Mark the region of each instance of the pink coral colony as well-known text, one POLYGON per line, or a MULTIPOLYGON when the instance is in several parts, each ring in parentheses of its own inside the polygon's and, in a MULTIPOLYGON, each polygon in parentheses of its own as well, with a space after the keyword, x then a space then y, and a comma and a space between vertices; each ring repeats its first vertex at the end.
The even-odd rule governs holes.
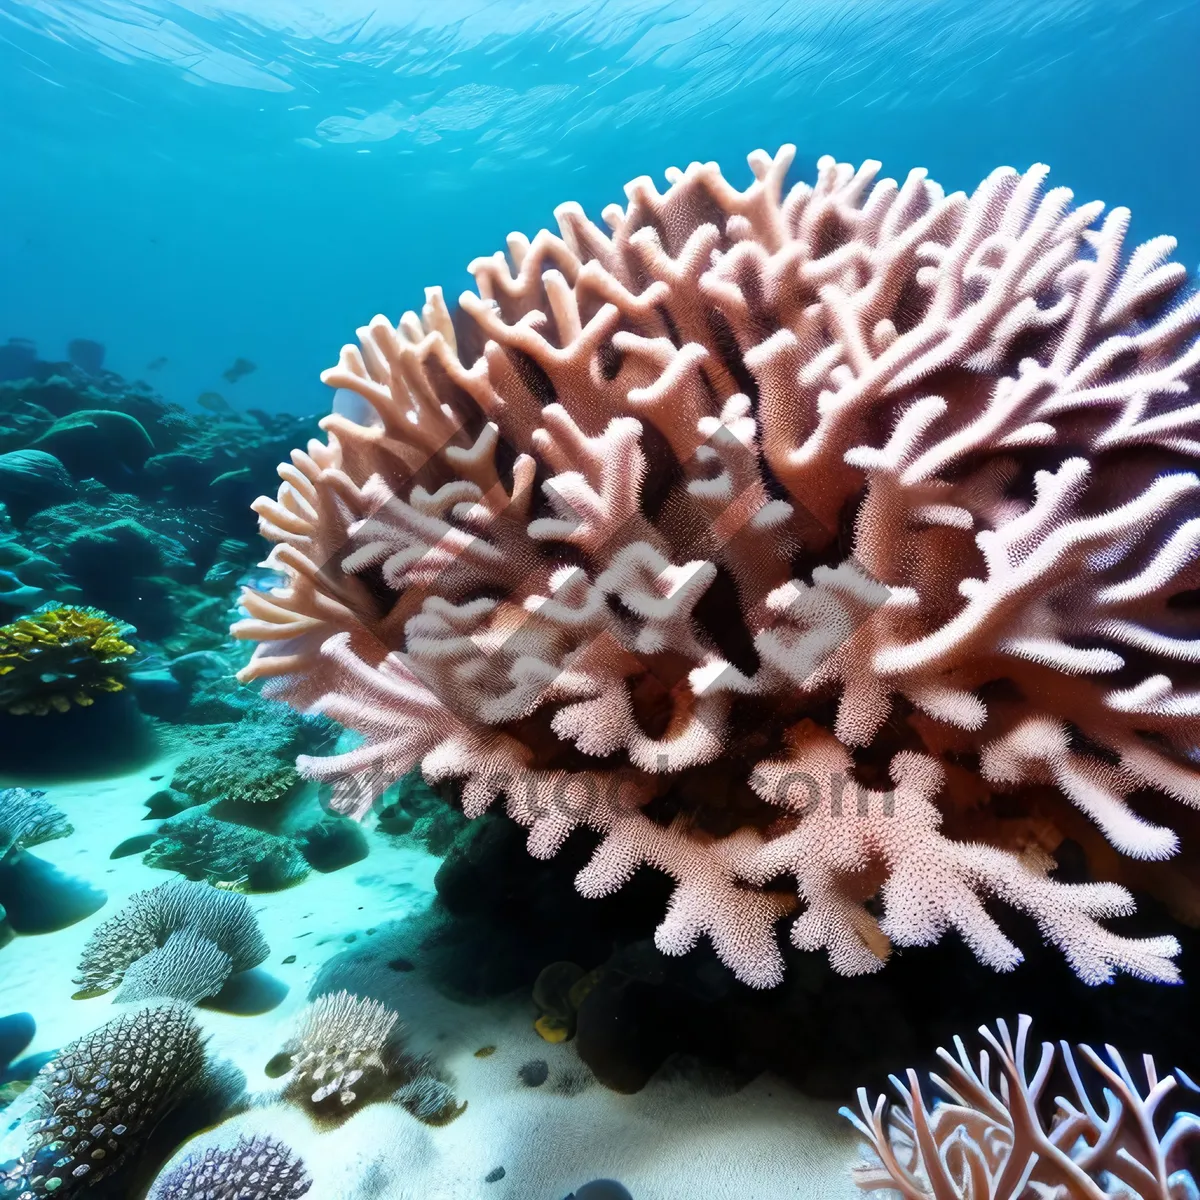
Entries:
POLYGON ((1084 980, 1177 978, 1173 937, 1121 937, 1100 921, 1132 911, 1131 893, 1112 879, 1072 884, 1052 877, 1052 854, 1069 835, 1094 863, 1172 857, 1179 838, 1154 815, 1200 806, 1195 589, 1200 586, 1199 306, 1165 236, 1122 253, 1130 214, 1044 187, 1046 168, 994 171, 972 195, 945 192, 918 170, 901 183, 823 157, 815 185, 784 186, 795 148, 750 155, 754 181, 740 192, 711 163, 670 170, 665 194, 640 177, 596 227, 574 203, 556 210, 560 234, 512 235, 504 253, 471 264, 477 287, 452 316, 437 288, 395 327, 377 315, 322 379, 367 401, 371 419, 324 418, 328 441, 292 453, 277 496, 255 505, 285 585, 246 595, 237 634, 260 643, 246 672, 302 711, 326 713, 362 736, 358 749, 299 763, 307 776, 332 783, 337 806, 360 815, 387 784, 419 765, 427 780, 454 782, 471 817, 502 797, 538 857, 552 856, 575 827, 595 830, 600 844, 576 884, 585 896, 611 894, 646 864, 676 884, 656 944, 678 955, 708 934, 721 958, 749 985, 773 986, 783 973, 774 924, 791 911, 795 946, 826 949, 836 971, 875 971, 895 946, 929 945, 954 928, 985 964, 1006 971, 1022 956, 985 908, 988 898, 1026 912, 1084 980))

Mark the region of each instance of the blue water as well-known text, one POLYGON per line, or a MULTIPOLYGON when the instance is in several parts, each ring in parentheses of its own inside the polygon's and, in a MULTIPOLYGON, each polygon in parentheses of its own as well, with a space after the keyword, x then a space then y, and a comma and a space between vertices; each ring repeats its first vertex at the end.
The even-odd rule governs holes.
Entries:
MULTIPOLYGON (((850 1200, 852 1128, 834 1115, 893 1071, 934 1068, 934 1047, 1029 1011, 1042 1037, 1118 1044, 1179 1087, 1160 1113, 1157 1137, 1181 1145, 1199 1129, 1200 1038, 1194 1020, 1200 946, 1196 814, 1181 813, 1184 852, 1175 864, 1121 861, 1045 801, 1047 776, 982 814, 1037 867, 1052 833, 1056 885, 1110 876, 1139 893, 1121 938, 1181 933, 1180 988, 1138 978, 1128 967, 1111 990, 1075 977, 1032 919, 1018 927, 1025 966, 1004 975, 974 960, 956 932, 935 949, 897 939, 900 950, 878 976, 831 970, 825 952, 788 951, 788 975, 734 974, 730 958, 706 945, 660 954, 651 932, 666 907, 665 880, 647 868, 604 901, 584 900, 574 882, 593 849, 575 834, 550 864, 525 852, 526 831, 496 812, 472 823, 445 779, 424 781, 409 763, 360 827, 332 816, 321 766, 305 781, 291 769, 296 758, 354 749, 359 727, 306 719, 245 683, 250 648, 227 633, 239 614, 268 637, 263 595, 237 597, 238 581, 264 593, 300 563, 321 579, 320 638, 390 650, 392 667, 411 649, 407 589, 426 610, 450 606, 434 585, 347 567, 368 503, 393 484, 405 513, 418 503, 406 456, 364 451, 345 476, 325 471, 317 529, 298 534, 286 514, 272 535, 296 552, 264 565, 251 500, 275 487, 272 465, 314 433, 333 400, 318 376, 377 311, 395 321, 439 284, 453 303, 472 260, 553 222, 553 209, 576 200, 596 219, 632 178, 714 159, 738 187, 750 181, 745 155, 796 143, 794 178, 813 178, 817 158, 880 159, 892 176, 923 167, 947 189, 971 190, 998 165, 1051 167, 1050 183, 1134 212, 1127 248, 1161 233, 1178 238, 1177 262, 1200 266, 1200 3, 1195 0, 0 0, 0 1199, 189 1200, 190 1154, 235 1136, 286 1142, 275 1172, 295 1176, 301 1156, 318 1181, 308 1200, 850 1200), (68 1132, 29 1117, 80 1093, 50 1064, 88 1060, 80 1082, 128 1101, 147 1055, 198 1078, 202 1035, 210 1063, 236 1068, 155 1101, 167 1115, 157 1130, 125 1129, 124 1159, 103 1187, 85 1157, 90 1123, 68 1132), (301 1044, 314 1007, 337 994, 396 1023, 363 1038, 389 1062, 367 1063, 361 1106, 315 1083, 305 1094, 301 1044), (146 895, 170 879, 175 910, 125 964, 99 969, 146 895), (115 988, 201 1004, 184 1017, 143 1016, 115 988), (153 978, 164 938, 200 980, 153 978), (226 950, 208 938, 260 922, 252 947, 226 950), (63 366, 73 339, 104 346, 104 361, 63 366), (13 371, 10 338, 37 344, 13 371), (94 625, 127 657, 102 659, 94 625)), ((1010 487, 983 517, 992 536, 1046 480, 1029 425, 985 449, 1010 487)), ((628 494, 692 555, 691 508, 675 510, 656 489, 681 463, 648 434, 628 494)), ((1194 577, 1181 567, 1170 636, 1180 635, 1177 712, 1193 712, 1197 687, 1194 577)), ((1163 508, 1144 539, 1126 535, 1085 559, 1096 574, 1148 554, 1153 537, 1187 540, 1197 507, 1163 508)), ((930 750, 957 771, 940 816, 971 826, 971 814, 992 804, 964 784, 983 753, 930 735, 930 750)), ((358 691, 367 658, 313 695, 370 728, 394 692, 358 691)), ((850 492, 833 518, 840 536, 798 551, 783 541, 801 588, 841 554, 858 528, 850 492)), ((721 790, 754 749, 745 730, 695 802, 696 846, 724 822, 721 790)), ((1134 439, 1129 478, 1163 464, 1177 485, 1198 444, 1134 439)), ((713 587, 703 636, 753 630, 728 573, 713 587)), ((1119 777, 1140 817, 1177 792, 1196 738, 1175 733, 1164 797, 1119 777)), ((707 764, 637 804, 683 826, 707 764)), ((1143 1199, 1194 1196, 1200 1153, 1162 1152, 1176 1183, 1143 1199)), ((922 742, 898 705, 868 770, 922 742)), ((1076 1073, 1067 1040, 1042 1107, 1072 1082, 1080 1106, 1101 1060, 1076 1073)), ((923 523, 954 529, 966 509, 926 502, 918 513, 921 542, 938 550, 923 523)), ((946 374, 971 404, 982 357, 946 374)), ((1117 758, 1107 741, 1087 760, 1102 789, 1117 758)), ((1125 450, 1095 450, 1116 497, 1125 450)), ((547 775, 529 723, 531 776, 547 775)), ((804 721, 825 719, 817 702, 795 701, 804 721)), ((397 699, 392 726, 420 724, 397 699)), ((452 511, 469 546, 481 527, 452 511)), ((1035 597, 1048 614, 1070 587, 1035 597)))
POLYGON ((395 318, 435 282, 457 295, 470 258, 495 251, 510 230, 536 231, 559 202, 575 198, 596 215, 634 175, 716 158, 736 181, 747 179, 746 151, 796 141, 799 171, 810 175, 818 155, 881 159, 890 173, 924 165, 947 187, 970 188, 995 165, 1049 162, 1055 182, 1135 211, 1134 236, 1173 233, 1190 268, 1200 259, 1200 142, 1193 123, 1200 108, 1200 6, 1176 0, 764 0, 763 4, 713 0, 517 3, 506 0, 344 0, 324 6, 265 0, 176 3, 120 0, 0 0, 0 336, 36 339, 43 357, 59 357, 68 338, 91 337, 108 346, 108 366, 181 402, 225 385, 220 373, 241 356, 259 366, 230 392, 240 404, 307 412, 328 405, 317 375, 357 325, 379 310, 395 318))

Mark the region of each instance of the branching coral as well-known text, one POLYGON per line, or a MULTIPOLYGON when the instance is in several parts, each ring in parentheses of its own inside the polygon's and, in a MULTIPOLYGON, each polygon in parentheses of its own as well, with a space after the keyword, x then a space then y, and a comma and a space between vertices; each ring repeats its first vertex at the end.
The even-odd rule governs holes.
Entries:
POLYGON ((117 997, 124 1002, 157 994, 193 1001, 216 994, 231 972, 247 970, 261 963, 270 952, 246 897, 199 882, 174 880, 135 894, 121 910, 97 926, 84 946, 75 982, 88 992, 108 991, 126 980, 129 988, 117 997), (141 964, 141 969, 130 974, 132 968, 141 964))
POLYGON ((676 886, 656 943, 677 955, 706 935, 742 980, 770 986, 783 974, 773 925, 801 902, 791 939, 848 974, 878 969, 893 945, 928 945, 953 928, 994 969, 1011 969, 1022 955, 984 907, 989 897, 1026 912, 1089 983, 1121 970, 1152 979, 1176 978, 1174 939, 1121 937, 1100 922, 1132 910, 1132 896, 1116 883, 1055 880, 1051 855, 1068 831, 1145 860, 1171 856, 1177 835, 1139 814, 1143 794, 1200 808, 1197 588, 1200 582, 1199 306, 1165 236, 1125 252, 1129 214, 1044 188, 1045 168, 994 171, 972 195, 946 193, 918 170, 901 183, 822 158, 815 183, 783 188, 795 148, 750 155, 754 181, 740 192, 711 163, 668 172, 667 192, 638 178, 596 227, 575 204, 557 210, 560 234, 511 235, 507 253, 472 263, 478 293, 464 293, 454 318, 434 288, 421 315, 373 319, 323 379, 367 401, 372 419, 324 418, 327 443, 311 442, 281 467, 279 496, 255 504, 285 586, 246 596, 237 635, 260 642, 245 678, 262 678, 300 710, 328 715, 364 735, 360 748, 300 768, 334 785, 336 805, 355 813, 417 763, 428 781, 456 781, 472 817, 502 795, 537 856, 552 856, 574 828, 590 827, 600 844, 576 884, 589 897, 617 890, 643 864, 667 873, 676 886))
POLYGON ((977 1067, 960 1039, 956 1038, 954 1055, 941 1048, 937 1053, 947 1067, 946 1077, 930 1076, 934 1085, 946 1097, 931 1108, 926 1105, 917 1073, 909 1069, 906 1083, 892 1079, 904 1107, 898 1112, 881 1095, 872 1107, 865 1089, 859 1089, 860 1114, 841 1109, 865 1139, 876 1161, 855 1171, 856 1184, 865 1191, 888 1190, 908 1200, 1001 1200, 1024 1195, 1066 1200, 1189 1200, 1198 1194, 1186 1158, 1200 1131, 1200 1117, 1179 1111, 1159 1135, 1166 1101, 1180 1081, 1170 1073, 1160 1077, 1150 1055, 1143 1056, 1144 1091, 1116 1049, 1106 1046, 1106 1057, 1083 1045, 1077 1051, 1096 1076, 1103 1095, 1103 1109, 1093 1098, 1070 1046, 1061 1042, 1059 1062, 1053 1043, 1044 1043, 1032 1074, 1028 1054, 1029 1017, 1020 1017, 1014 1039, 1005 1021, 979 1031, 992 1050, 981 1051, 977 1067), (1071 1090, 1056 1099, 1052 1117, 1047 1107, 1047 1086, 1058 1066, 1071 1090))
POLYGON ((123 690, 126 659, 135 653, 135 647, 124 640, 133 629, 92 608, 51 605, 41 607, 32 614, 0 628, 0 709, 15 715, 65 712, 74 704, 84 706, 92 705, 96 694, 123 690))

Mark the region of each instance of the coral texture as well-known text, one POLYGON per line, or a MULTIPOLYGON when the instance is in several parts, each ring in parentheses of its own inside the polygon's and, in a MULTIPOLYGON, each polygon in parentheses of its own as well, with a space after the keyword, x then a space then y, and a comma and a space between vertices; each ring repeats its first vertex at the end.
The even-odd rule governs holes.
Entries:
POLYGON ((0 629, 0 709, 15 715, 66 712, 72 705, 91 706, 96 694, 123 690, 126 659, 135 653, 135 647, 124 640, 133 630, 97 609, 68 607, 50 604, 0 629))
POLYGON ((0 860, 12 851, 24 849, 70 835, 74 830, 65 815, 44 798, 46 794, 39 790, 31 791, 20 787, 0 789, 0 860))
POLYGON ((151 1200, 298 1200, 309 1193, 312 1182, 301 1160, 289 1147, 270 1137, 242 1137, 232 1149, 208 1148, 198 1155, 191 1155, 159 1179, 151 1193, 151 1200))
POLYGON ((361 998, 344 990, 320 996, 307 1007, 295 1037, 283 1051, 291 1057, 292 1073, 288 1089, 317 1105, 334 1096, 342 1109, 350 1107, 358 1097, 354 1087, 379 1078, 388 1067, 385 1059, 388 1043, 398 1019, 397 1014, 378 1001, 361 998))
POLYGON ((955 1038, 955 1054, 939 1049, 947 1076, 930 1078, 945 1098, 931 1108, 926 1105, 917 1074, 909 1069, 906 1084, 892 1077, 904 1109, 892 1109, 881 1095, 872 1108, 865 1088, 858 1091, 860 1114, 842 1108, 873 1152, 876 1162, 857 1168, 854 1181, 865 1191, 887 1190, 907 1200, 1003 1200, 1020 1195, 1069 1200, 1101 1200, 1106 1196, 1129 1200, 1188 1200, 1200 1193, 1186 1163, 1200 1131, 1200 1118, 1183 1111, 1164 1123, 1165 1102, 1181 1081, 1194 1088, 1187 1076, 1159 1075, 1150 1055, 1143 1056, 1144 1090, 1113 1046, 1106 1047, 1107 1058, 1085 1045, 1077 1051, 1098 1078, 1104 1106, 1098 1106, 1068 1044, 1044 1043, 1032 1074, 1028 1054, 1029 1017, 1021 1016, 1014 1039, 1005 1021, 979 1031, 992 1050, 981 1051, 977 1067, 960 1039, 955 1038), (1058 1067, 1071 1091, 1056 1098, 1054 1113, 1049 1112, 1047 1086, 1058 1067))
POLYGON ((28 1124, 36 1144, 31 1196, 66 1196, 81 1192, 117 1169, 197 1081, 205 1062, 201 1031, 185 1007, 164 1004, 119 1017, 69 1044, 39 1075, 33 1086, 38 1090, 34 1119, 28 1124))
POLYGON ((1200 734, 1194 595, 1200 575, 1200 479, 1196 478, 1200 308, 1165 236, 1125 253, 1128 213, 1043 187, 1046 169, 994 171, 971 196, 947 193, 918 170, 901 183, 822 158, 814 184, 783 185, 795 148, 750 155, 754 181, 740 192, 711 163, 670 170, 665 194, 638 178, 597 228, 575 204, 557 209, 560 234, 511 235, 507 252, 471 264, 476 283, 453 316, 434 288, 421 315, 373 319, 322 378, 370 406, 362 424, 336 412, 321 422, 328 435, 282 464, 279 494, 255 505, 285 586, 246 596, 237 635, 260 642, 244 678, 262 678, 300 710, 328 715, 363 735, 359 749, 299 766, 334 787, 336 805, 359 813, 416 763, 430 782, 453 781, 472 817, 502 796, 536 856, 552 856, 574 828, 590 827, 600 844, 576 883, 585 896, 610 894, 646 864, 677 884, 656 940, 665 953, 684 954, 705 934, 743 981, 770 986, 783 976, 774 923, 799 905, 791 939, 848 974, 878 969, 893 945, 930 945, 952 928, 994 969, 1012 969, 1022 955, 984 907, 989 898, 1026 912, 1084 980, 1098 983, 1120 970, 1157 980, 1176 978, 1174 939, 1120 937, 1101 921, 1131 911, 1132 895, 1114 880, 1058 881, 1051 855, 1066 835, 1140 859, 1165 859, 1177 849, 1176 833, 1140 814, 1136 793, 1200 807, 1200 773, 1188 757, 1200 734))
POLYGON ((253 891, 271 891, 290 886, 309 874, 309 866, 295 842, 288 838, 215 818, 201 808, 188 809, 160 826, 158 838, 142 858, 146 865, 180 872, 194 880, 204 880, 221 887, 233 886, 253 891))
POLYGON ((87 991, 107 991, 121 984, 134 964, 150 956, 154 960, 136 974, 136 985, 118 998, 124 1001, 143 995, 167 995, 192 1000, 215 994, 231 971, 248 970, 264 961, 270 952, 246 896, 189 880, 174 880, 135 894, 121 910, 98 925, 84 946, 75 982, 87 991), (212 990, 195 995, 187 994, 201 978, 216 983, 212 990), (154 985, 180 987, 184 991, 145 991, 154 985), (224 974, 215 979, 217 954, 224 960, 224 974), (200 954, 201 961, 190 965, 187 960, 190 953, 200 954), (177 941, 180 932, 188 932, 193 937, 177 941))
POLYGON ((134 961, 125 972, 122 984, 114 997, 115 1003, 135 1003, 154 998, 170 998, 192 1003, 217 995, 232 972, 232 959, 217 944, 192 929, 183 929, 172 933, 164 943, 134 961))

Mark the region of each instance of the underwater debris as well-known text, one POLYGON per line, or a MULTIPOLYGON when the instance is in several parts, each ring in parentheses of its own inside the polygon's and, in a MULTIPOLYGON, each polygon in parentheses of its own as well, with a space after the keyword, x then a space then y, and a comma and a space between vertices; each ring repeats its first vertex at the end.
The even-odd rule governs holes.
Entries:
POLYGON ((1101 922, 1132 910, 1132 895, 1114 882, 1066 883, 1052 877, 1053 851, 1082 824, 1094 858, 1166 859, 1178 847, 1175 832, 1137 816, 1125 799, 1141 787, 1200 804, 1200 771, 1185 757, 1200 729, 1179 663, 1194 632, 1191 615, 1171 602, 1200 583, 1196 408, 1183 402, 1200 368, 1200 304, 1181 301, 1185 274, 1165 237, 1125 254, 1128 214, 1043 188, 1045 168, 994 171, 971 196, 947 193, 917 170, 901 184, 823 157, 815 181, 783 190, 795 147, 749 156, 755 182, 738 192, 711 163, 671 172, 665 194, 638 178, 598 228, 576 204, 558 208, 559 234, 511 235, 510 254, 478 259, 454 322, 438 288, 396 327, 376 316, 322 379, 363 396, 382 417, 382 430, 330 414, 326 434, 280 467, 280 492, 254 505, 287 587, 245 596, 236 635, 260 642, 243 677, 359 731, 366 744, 343 756, 301 759, 302 772, 334 786, 336 808, 357 814, 418 763, 429 781, 455 781, 470 817, 501 797, 538 856, 551 856, 580 825, 602 839, 576 882, 586 897, 610 895, 646 863, 676 883, 655 941, 664 954, 683 955, 705 936, 744 983, 771 987, 784 975, 775 922, 799 908, 790 937, 847 975, 879 970, 894 946, 927 946, 955 929, 984 964, 1009 971, 1022 954, 984 908, 989 897, 1026 913, 1089 984, 1118 973, 1174 981, 1175 938, 1120 936, 1101 922))
POLYGON ((0 627, 0 709, 14 715, 62 713, 74 706, 91 706, 99 694, 116 692, 125 689, 126 659, 137 652, 135 646, 124 640, 134 628, 110 617, 99 609, 48 604, 37 609, 30 615, 0 627))
POLYGON ((310 1192, 312 1181, 300 1157, 289 1147, 271 1136, 242 1137, 232 1148, 206 1148, 202 1153, 190 1155, 155 1182, 149 1200, 299 1200, 310 1192))
POLYGON ((199 1026, 184 1006, 169 1003, 122 1015, 71 1043, 40 1072, 32 1085, 35 1096, 27 1129, 34 1143, 25 1160, 30 1197, 71 1196, 87 1190, 119 1168, 128 1156, 135 1153, 158 1123, 197 1085, 205 1065, 204 1042, 199 1026))
POLYGON ((84 947, 74 982, 87 994, 99 994, 128 982, 131 989, 118 995, 119 1003, 154 994, 193 1001, 215 995, 231 973, 248 970, 266 960, 270 951, 246 897, 189 880, 173 880, 133 895, 124 907, 95 928, 84 947), (201 981, 213 990, 194 994, 201 981), (130 978, 131 969, 141 962, 143 967, 130 978), (152 986, 165 990, 149 991, 152 986))
POLYGON ((918 1075, 910 1068, 904 1081, 891 1077, 903 1108, 894 1107, 881 1095, 872 1106, 865 1087, 858 1090, 859 1112, 840 1109, 862 1136, 877 1160, 854 1171, 855 1183, 866 1192, 889 1188, 909 1200, 1005 1200, 1020 1193, 1071 1200, 1095 1200, 1109 1196, 1132 1200, 1186 1200, 1199 1194, 1187 1165, 1187 1151, 1200 1133, 1200 1117, 1180 1111, 1160 1135, 1165 1100, 1186 1076, 1159 1075, 1151 1056, 1143 1055, 1144 1087, 1137 1082, 1118 1051, 1108 1045, 1103 1055, 1082 1044, 1076 1051, 1096 1076, 1104 1098, 1103 1110, 1096 1105, 1070 1046, 1045 1042, 1031 1074, 1028 1041, 1032 1018, 1020 1016, 1014 1038, 1004 1020, 978 1031, 991 1049, 981 1050, 977 1066, 960 1038, 954 1038, 955 1052, 936 1051, 946 1068, 944 1076, 930 1075, 934 1088, 943 1094, 932 1108, 926 1105, 918 1075), (1060 1096, 1046 1089, 1057 1066, 1070 1089, 1060 1096))
POLYGON ((398 1022, 398 1015, 379 1001, 359 997, 344 990, 319 996, 307 1006, 295 1036, 281 1052, 291 1059, 292 1076, 288 1086, 289 1093, 316 1107, 335 1097, 340 1110, 348 1109, 364 1093, 379 1085, 388 1069, 389 1043, 398 1022))

